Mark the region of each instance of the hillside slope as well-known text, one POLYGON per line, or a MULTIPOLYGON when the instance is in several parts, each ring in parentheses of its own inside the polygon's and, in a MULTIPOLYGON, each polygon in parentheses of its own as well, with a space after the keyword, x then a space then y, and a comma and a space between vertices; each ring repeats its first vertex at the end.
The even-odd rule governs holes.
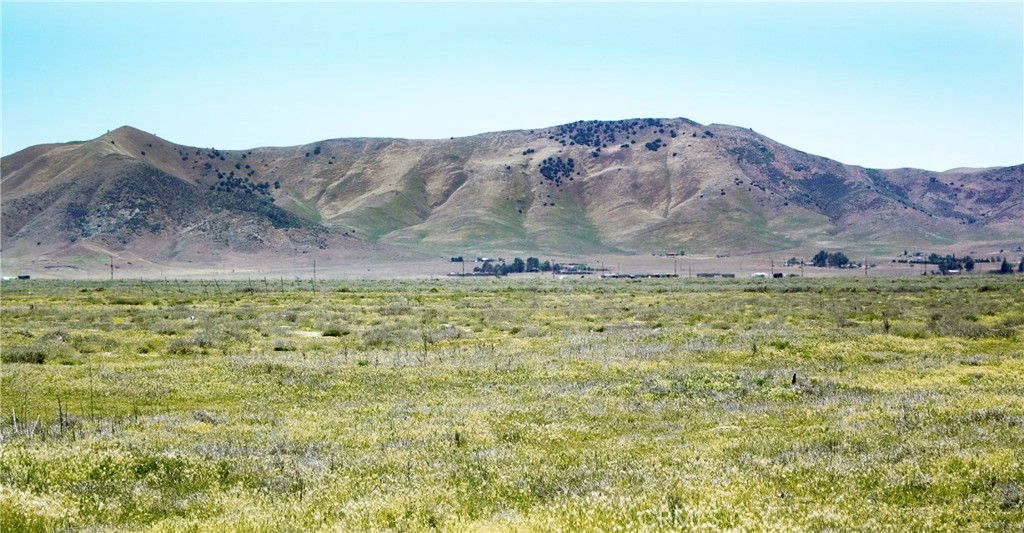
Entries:
POLYGON ((401 248, 437 253, 498 250, 562 253, 623 252, 678 249, 737 253, 803 247, 856 245, 888 248, 997 239, 1019 239, 1024 205, 1024 165, 990 169, 960 169, 939 173, 913 169, 876 170, 847 165, 789 148, 747 129, 721 125, 703 125, 684 119, 638 119, 619 121, 584 121, 538 130, 499 132, 449 140, 333 139, 301 146, 224 150, 181 146, 126 126, 91 141, 33 147, 2 159, 2 234, 4 255, 55 252, 86 243, 168 260, 202 256, 216 250, 277 256, 319 250, 392 253, 401 248))
POLYGON ((132 128, 122 128, 93 141, 31 148, 3 159, 2 206, 0 210, 4 256, 70 257, 124 253, 157 261, 205 263, 221 255, 269 255, 284 257, 334 248, 372 249, 359 240, 304 219, 274 205, 267 186, 234 177, 207 178, 209 168, 204 161, 196 173, 181 154, 186 150, 132 128))

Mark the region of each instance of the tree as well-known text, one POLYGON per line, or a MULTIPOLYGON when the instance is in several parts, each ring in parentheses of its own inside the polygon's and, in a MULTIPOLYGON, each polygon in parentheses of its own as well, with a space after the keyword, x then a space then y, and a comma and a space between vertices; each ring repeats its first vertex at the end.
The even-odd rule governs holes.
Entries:
POLYGON ((1021 260, 1018 266, 1018 272, 1020 272, 1024 273, 1024 256, 1022 256, 1021 260))
POLYGON ((969 272, 973 271, 975 264, 975 263, 972 257, 968 256, 964 259, 964 269, 969 272))
POLYGON ((544 260, 540 265, 540 270, 544 272, 548 272, 552 270, 552 266, 549 260, 544 260))
POLYGON ((847 265, 850 261, 844 253, 840 252, 838 252, 829 255, 828 262, 829 266, 832 266, 837 268, 841 268, 847 265))
POLYGON ((528 257, 526 261, 526 271, 540 271, 540 262, 538 258, 534 257, 528 257))
POLYGON ((1013 268, 1011 264, 1004 258, 999 271, 1000 274, 1009 274, 1013 272, 1013 268))
POLYGON ((829 255, 827 251, 821 250, 812 258, 812 264, 816 267, 823 267, 827 266, 829 255))
POLYGON ((812 264, 817 267, 829 267, 842 268, 849 264, 850 262, 847 256, 842 252, 831 253, 821 250, 812 259, 812 264))
POLYGON ((526 267, 525 263, 521 258, 515 257, 511 266, 511 272, 521 273, 525 271, 526 267))

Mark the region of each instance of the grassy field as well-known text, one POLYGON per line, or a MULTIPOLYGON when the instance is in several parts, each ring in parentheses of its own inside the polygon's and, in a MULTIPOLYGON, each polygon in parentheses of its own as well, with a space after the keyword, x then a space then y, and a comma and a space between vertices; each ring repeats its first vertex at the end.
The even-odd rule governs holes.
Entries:
POLYGON ((299 282, 5 282, 2 287, 2 403, 0 407, 0 521, 1 531, 422 531, 754 531, 1023 531, 1024 523, 1024 289, 1019 276, 970 278, 733 280, 469 280, 350 282, 299 282))

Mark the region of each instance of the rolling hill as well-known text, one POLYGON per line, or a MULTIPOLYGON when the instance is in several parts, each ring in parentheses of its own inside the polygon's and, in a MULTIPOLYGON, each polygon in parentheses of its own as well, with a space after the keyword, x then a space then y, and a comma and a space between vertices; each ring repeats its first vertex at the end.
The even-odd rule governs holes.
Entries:
POLYGON ((2 250, 5 258, 44 255, 59 257, 104 253, 133 256, 159 262, 241 261, 253 257, 276 261, 308 254, 351 256, 502 251, 549 253, 629 253, 669 249, 734 253, 801 248, 853 246, 877 250, 995 240, 1020 241, 1024 205, 1024 166, 932 172, 914 169, 867 169, 800 152, 747 129, 723 125, 703 125, 684 119, 637 119, 618 121, 584 121, 536 130, 510 131, 443 140, 364 138, 327 140, 302 146, 223 150, 178 145, 127 125, 90 141, 35 146, 1 159, 2 250))

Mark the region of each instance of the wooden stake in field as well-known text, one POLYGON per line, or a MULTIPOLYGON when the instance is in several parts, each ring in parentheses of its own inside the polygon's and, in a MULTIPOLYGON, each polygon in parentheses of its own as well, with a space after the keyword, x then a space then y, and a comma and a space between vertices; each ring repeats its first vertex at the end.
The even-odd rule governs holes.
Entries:
POLYGON ((91 363, 91 354, 87 360, 89 371, 89 400, 90 418, 92 422, 95 422, 94 399, 93 376, 93 367, 91 363))

